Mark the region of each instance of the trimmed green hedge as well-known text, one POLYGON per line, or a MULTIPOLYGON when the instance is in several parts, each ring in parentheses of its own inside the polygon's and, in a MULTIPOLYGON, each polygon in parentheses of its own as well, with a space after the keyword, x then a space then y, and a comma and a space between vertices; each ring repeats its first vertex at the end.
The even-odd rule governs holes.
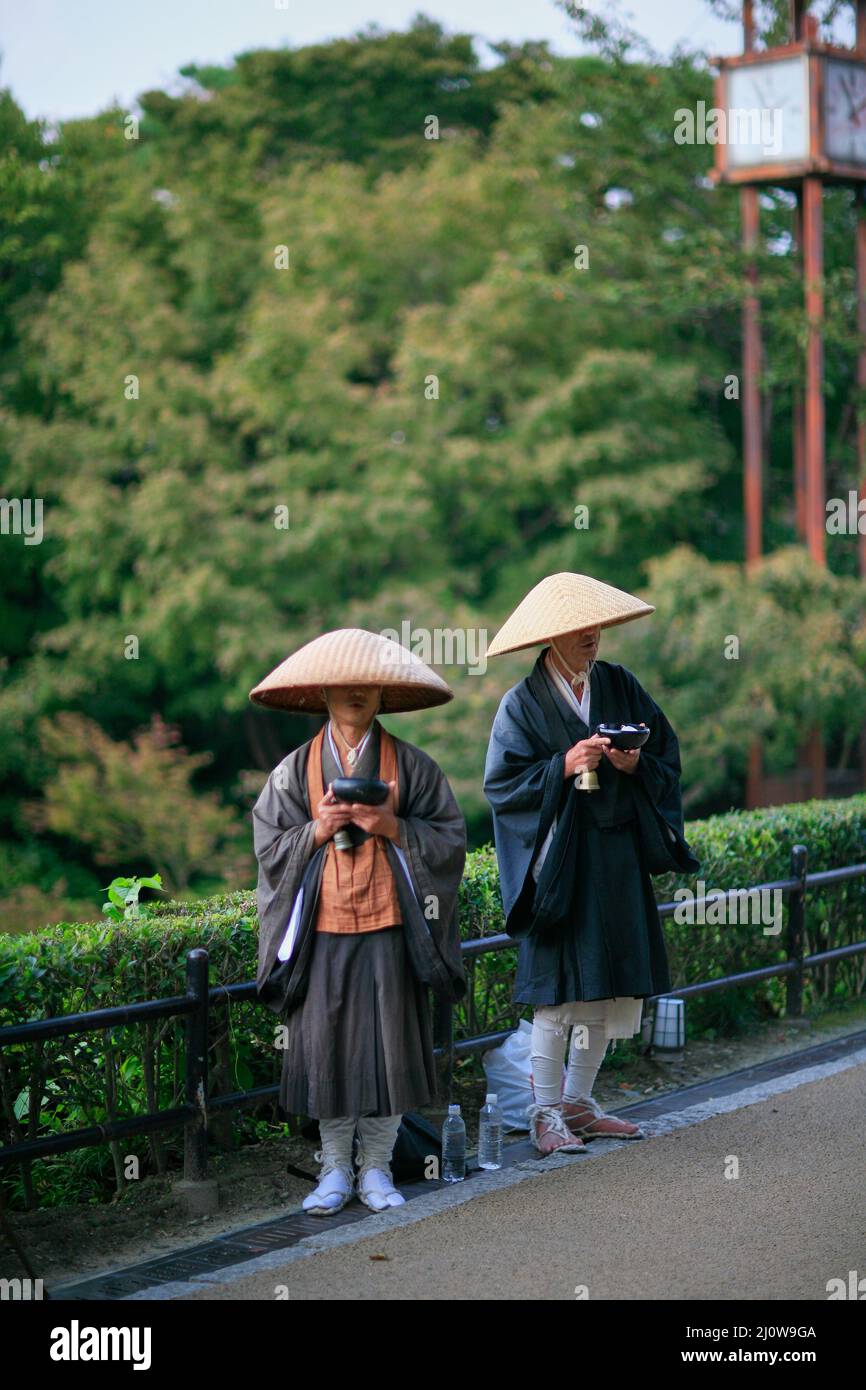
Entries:
MULTIPOLYGON (((255 893, 247 891, 204 900, 150 905, 149 916, 134 923, 93 922, 58 925, 33 934, 0 936, 0 1025, 184 993, 186 953, 197 945, 208 949, 212 985, 248 980, 255 975, 257 936, 255 893)), ((107 1117, 178 1104, 183 1094, 183 1020, 165 1021, 0 1050, 0 1096, 4 1141, 101 1122, 107 1117)), ((818 801, 716 816, 686 827, 708 892, 789 877, 792 845, 800 841, 808 847, 810 872, 866 861, 866 794, 839 801, 818 801)), ((774 962, 785 958, 785 935, 765 936, 760 925, 692 926, 667 919, 665 925, 674 987, 774 962)), ((40 1184, 42 1200, 63 1201, 103 1186, 113 1160, 116 1184, 124 1187, 122 1160, 129 1153, 161 1172, 178 1149, 179 1135, 115 1143, 110 1150, 87 1150, 40 1163, 31 1175, 16 1169, 2 1178, 13 1206, 32 1201, 31 1181, 40 1184)), ((214 1094, 277 1081, 281 1055, 273 1047, 275 1016, 255 1003, 212 1011, 211 1081, 214 1094)), ((517 949, 512 948, 469 961, 469 998, 454 1012, 457 1037, 514 1026, 520 1014, 509 1001, 517 949)), ((807 895, 805 950, 815 951, 866 938, 866 877, 807 895)), ((727 1031, 785 1010, 785 981, 770 980, 752 988, 720 991, 689 1003, 689 1032, 727 1031)), ((487 846, 469 855, 461 893, 461 933, 467 940, 503 931, 495 853, 487 846)), ((805 1006, 863 993, 866 954, 806 976, 805 1006)), ((696 878, 670 875, 654 879, 658 902, 671 901, 677 888, 696 888, 696 878)), ((233 1122, 228 1117, 214 1125, 216 1136, 229 1141, 233 1122)), ((238 1116, 233 1135, 256 1122, 238 1116)))

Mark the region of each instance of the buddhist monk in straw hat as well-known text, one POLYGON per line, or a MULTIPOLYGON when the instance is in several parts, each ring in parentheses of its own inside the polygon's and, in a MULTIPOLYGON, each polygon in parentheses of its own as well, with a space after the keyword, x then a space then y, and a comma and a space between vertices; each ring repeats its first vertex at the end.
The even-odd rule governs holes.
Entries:
POLYGON ((683 836, 678 740, 667 718, 627 668, 598 659, 601 630, 653 613, 653 606, 589 576, 565 572, 545 578, 526 596, 487 649, 492 656, 546 643, 528 675, 504 695, 494 721, 485 766, 484 790, 492 810, 507 933, 521 942, 513 999, 533 1006, 532 1063, 534 1102, 529 1111, 531 1138, 540 1152, 573 1151, 595 1136, 643 1138, 639 1127, 605 1114, 590 1094, 610 1040, 639 1031, 644 998, 671 989, 665 945, 650 875, 666 871, 695 872, 699 867, 683 836), (567 1033, 573 1027, 565 1085, 561 1074, 567 1033), (631 726, 608 736, 597 732, 599 726, 631 726), (613 739, 642 746, 620 750, 613 739))
POLYGON ((294 653, 249 693, 252 701, 272 707, 329 714, 325 727, 273 769, 253 809, 254 841, 258 863, 259 963, 257 985, 261 998, 287 1025, 279 1101, 284 1114, 306 1114, 319 1120, 321 1141, 319 1185, 302 1206, 321 1216, 338 1211, 355 1195, 376 1212, 405 1201, 394 1186, 390 1164, 402 1114, 432 1100, 436 1078, 426 986, 451 1003, 466 991, 457 920, 457 896, 466 854, 465 823, 444 775, 430 756, 380 727, 376 713, 420 709, 450 701, 453 692, 435 672, 398 643, 360 628, 326 633, 294 653), (387 783, 388 798, 380 805, 340 801, 333 795, 333 783, 344 776, 387 783), (355 1129, 359 1137, 357 1180, 352 1163, 355 1129))

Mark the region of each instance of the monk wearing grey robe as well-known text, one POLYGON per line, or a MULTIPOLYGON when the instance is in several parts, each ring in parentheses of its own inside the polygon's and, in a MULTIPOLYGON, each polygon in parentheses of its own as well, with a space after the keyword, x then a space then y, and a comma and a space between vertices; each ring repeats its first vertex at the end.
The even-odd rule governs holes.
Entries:
POLYGON ((396 643, 356 628, 321 637, 288 659, 252 693, 261 702, 302 709, 328 708, 330 721, 314 738, 288 755, 272 772, 252 812, 258 864, 259 956, 257 984, 261 997, 286 1025, 279 1103, 284 1113, 317 1117, 322 1135, 320 1183, 304 1208, 322 1215, 338 1210, 353 1196, 352 1143, 357 1128, 360 1144, 357 1195, 375 1211, 401 1203, 388 1167, 402 1114, 430 1102, 436 1087, 428 990, 453 1003, 466 989, 458 929, 457 896, 466 856, 465 823, 442 771, 424 751, 386 732, 375 716, 379 709, 420 708, 452 697, 447 685, 431 670, 396 643), (381 807, 337 801, 331 789, 335 779, 348 776, 386 781, 390 795, 381 807), (341 833, 350 843, 341 849, 334 837, 341 833))

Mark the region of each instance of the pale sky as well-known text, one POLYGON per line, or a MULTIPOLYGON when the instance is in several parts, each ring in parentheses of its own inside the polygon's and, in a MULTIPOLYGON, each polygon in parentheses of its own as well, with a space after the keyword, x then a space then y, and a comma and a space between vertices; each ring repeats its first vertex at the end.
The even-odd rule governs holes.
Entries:
MULTIPOLYGON (((53 120, 93 114, 116 101, 128 110, 139 93, 152 88, 173 89, 178 68, 188 62, 223 63, 245 49, 296 46, 353 34, 373 21, 385 29, 405 29, 418 10, 442 23, 449 32, 470 32, 490 40, 547 39, 553 51, 564 54, 581 51, 570 22, 551 0, 375 0, 318 0, 312 5, 289 0, 131 0, 0 0, 0 86, 8 87, 29 116, 53 120)), ((658 52, 667 53, 679 40, 717 54, 740 51, 740 25, 716 20, 703 0, 629 0, 618 9, 658 52)), ((608 14, 617 6, 608 0, 602 11, 608 14)))

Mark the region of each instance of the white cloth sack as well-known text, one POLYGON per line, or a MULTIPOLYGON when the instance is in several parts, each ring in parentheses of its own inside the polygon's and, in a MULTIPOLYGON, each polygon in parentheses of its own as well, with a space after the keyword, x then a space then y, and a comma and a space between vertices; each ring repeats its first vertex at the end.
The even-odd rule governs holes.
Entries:
MULTIPOLYGON (((502 1044, 485 1052, 482 1059, 487 1079, 487 1090, 496 1094, 498 1106, 502 1114, 503 1132, 528 1129, 527 1108, 535 1102, 531 1084, 531 1047, 532 1023, 524 1019, 502 1044)), ((563 1082, 566 1069, 563 1065, 563 1082)))

